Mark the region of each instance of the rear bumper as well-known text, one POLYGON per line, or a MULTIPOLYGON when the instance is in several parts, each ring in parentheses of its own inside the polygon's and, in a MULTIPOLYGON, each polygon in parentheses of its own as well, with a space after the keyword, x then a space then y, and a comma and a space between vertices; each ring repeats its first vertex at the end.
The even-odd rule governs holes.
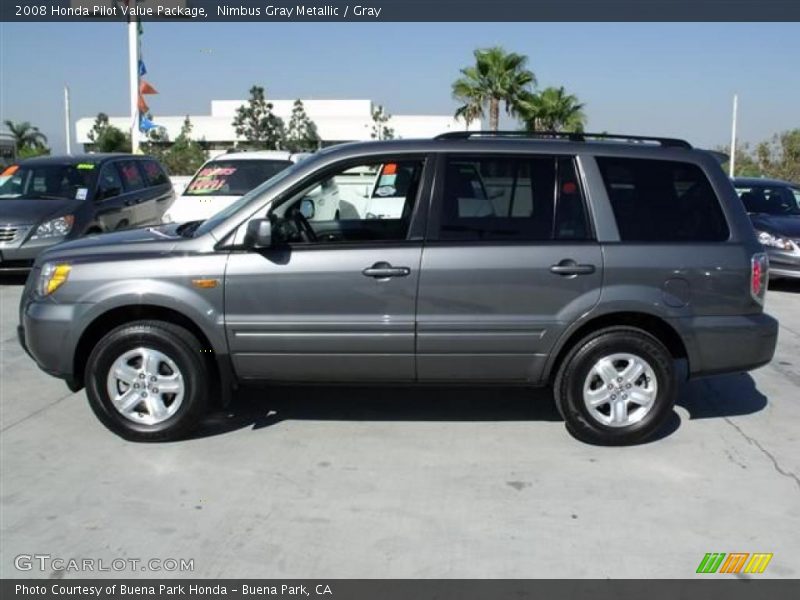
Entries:
POLYGON ((778 334, 778 321, 765 313, 752 315, 734 316, 708 316, 677 319, 672 322, 685 341, 688 354, 691 377, 753 370, 770 362, 774 356, 778 334))

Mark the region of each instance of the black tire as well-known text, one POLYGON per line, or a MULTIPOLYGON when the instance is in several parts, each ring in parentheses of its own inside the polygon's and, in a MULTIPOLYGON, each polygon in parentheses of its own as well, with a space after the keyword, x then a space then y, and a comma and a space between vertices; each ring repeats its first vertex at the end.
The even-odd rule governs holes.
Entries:
POLYGON ((652 335, 633 327, 616 326, 597 331, 578 342, 569 352, 561 364, 554 382, 554 398, 568 430, 573 436, 584 442, 601 445, 628 445, 642 442, 657 433, 671 413, 675 399, 676 389, 674 360, 664 345, 652 335), (622 426, 612 426, 602 423, 591 414, 584 401, 584 385, 594 365, 602 358, 619 353, 635 355, 647 362, 655 376, 657 388, 654 400, 648 412, 638 422, 622 426))
POLYGON ((118 327, 102 338, 92 351, 87 362, 84 375, 89 403, 94 413, 109 430, 130 441, 145 442, 171 441, 183 438, 193 430, 207 411, 209 403, 209 369, 203 356, 201 343, 186 329, 167 322, 149 320, 131 322, 118 327), (182 375, 184 390, 182 400, 175 413, 165 420, 155 424, 144 424, 135 422, 122 414, 114 407, 107 389, 107 377, 114 362, 123 354, 138 347, 151 348, 168 356, 174 363, 182 375))

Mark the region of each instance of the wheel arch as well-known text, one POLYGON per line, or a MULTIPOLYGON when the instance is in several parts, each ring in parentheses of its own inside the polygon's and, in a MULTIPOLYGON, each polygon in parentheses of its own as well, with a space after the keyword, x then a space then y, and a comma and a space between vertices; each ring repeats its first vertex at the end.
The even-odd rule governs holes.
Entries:
POLYGON ((638 329, 653 336, 663 343, 674 359, 682 359, 689 360, 689 354, 685 343, 678 331, 664 319, 651 313, 635 311, 617 311, 596 316, 565 333, 550 353, 550 359, 544 369, 543 380, 551 385, 560 367, 570 350, 581 340, 595 331, 614 326, 626 326, 638 329))
POLYGON ((233 378, 231 368, 228 361, 227 353, 222 354, 217 351, 204 331, 194 320, 174 308, 153 304, 119 305, 109 309, 95 317, 83 331, 77 343, 73 359, 73 375, 72 388, 79 389, 84 385, 84 372, 88 358, 93 348, 102 337, 120 325, 141 320, 159 320, 183 327, 197 338, 203 349, 207 351, 205 358, 211 372, 213 381, 224 405, 229 401, 233 378))

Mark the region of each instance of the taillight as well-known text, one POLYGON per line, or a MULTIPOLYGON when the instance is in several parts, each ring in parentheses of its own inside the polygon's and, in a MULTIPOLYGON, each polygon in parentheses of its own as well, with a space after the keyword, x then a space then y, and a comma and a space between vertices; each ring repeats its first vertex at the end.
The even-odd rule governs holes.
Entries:
POLYGON ((751 267, 750 290, 753 299, 762 304, 763 304, 768 283, 768 274, 769 264, 767 254, 763 253, 757 253, 752 256, 751 261, 751 267))

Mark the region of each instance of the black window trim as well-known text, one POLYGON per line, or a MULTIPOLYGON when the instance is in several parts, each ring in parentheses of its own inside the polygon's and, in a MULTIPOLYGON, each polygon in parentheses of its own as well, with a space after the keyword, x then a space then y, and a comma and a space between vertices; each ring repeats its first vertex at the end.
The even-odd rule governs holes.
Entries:
POLYGON ((549 152, 524 152, 461 151, 437 153, 436 170, 430 204, 425 237, 425 245, 448 246, 471 246, 475 245, 494 246, 567 245, 597 245, 597 237, 583 174, 577 153, 549 152), (565 158, 570 159, 574 169, 577 183, 581 197, 588 231, 586 239, 576 240, 563 239, 531 240, 516 239, 512 240, 493 239, 485 240, 453 240, 439 238, 442 205, 444 201, 444 188, 447 163, 450 158, 485 159, 508 158, 514 160, 529 158, 552 158, 555 164, 555 187, 553 198, 553 221, 557 210, 558 160, 565 158))

